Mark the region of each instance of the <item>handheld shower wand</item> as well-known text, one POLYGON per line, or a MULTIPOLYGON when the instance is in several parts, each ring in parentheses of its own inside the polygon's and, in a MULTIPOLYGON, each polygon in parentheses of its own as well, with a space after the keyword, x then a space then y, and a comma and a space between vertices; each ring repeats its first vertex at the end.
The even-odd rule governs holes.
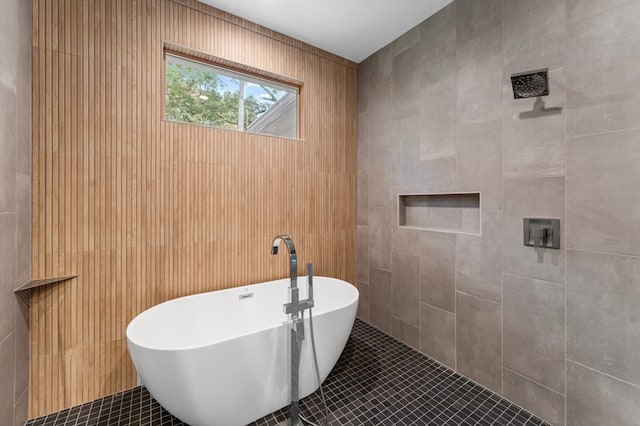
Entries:
POLYGON ((308 291, 308 299, 311 303, 309 307, 313 307, 313 300, 314 302, 313 293, 313 264, 308 262, 307 267, 308 291))

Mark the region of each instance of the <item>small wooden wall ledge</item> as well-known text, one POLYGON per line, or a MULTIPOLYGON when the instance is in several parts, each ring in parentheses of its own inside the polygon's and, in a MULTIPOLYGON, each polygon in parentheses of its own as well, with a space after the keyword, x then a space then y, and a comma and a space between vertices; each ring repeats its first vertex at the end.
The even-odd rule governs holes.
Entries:
POLYGON ((21 291, 29 290, 34 288, 48 285, 72 279, 78 277, 78 275, 68 275, 70 276, 57 277, 38 279, 33 279, 26 282, 14 290, 14 293, 23 292, 21 291))

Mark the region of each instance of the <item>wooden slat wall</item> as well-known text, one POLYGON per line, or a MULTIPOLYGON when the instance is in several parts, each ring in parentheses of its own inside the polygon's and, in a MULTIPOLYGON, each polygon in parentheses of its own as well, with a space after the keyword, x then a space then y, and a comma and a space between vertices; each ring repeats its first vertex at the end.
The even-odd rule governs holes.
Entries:
POLYGON ((356 64, 191 0, 33 0, 33 273, 35 278, 79 274, 76 280, 34 291, 32 298, 30 416, 38 416, 135 386, 135 373, 126 350, 125 327, 136 314, 153 305, 174 297, 269 280, 287 276, 287 256, 270 257, 269 248, 273 235, 290 232, 300 252, 300 264, 314 262, 317 273, 355 281, 356 64), (305 82, 301 94, 304 142, 163 121, 163 42, 172 43, 305 82))

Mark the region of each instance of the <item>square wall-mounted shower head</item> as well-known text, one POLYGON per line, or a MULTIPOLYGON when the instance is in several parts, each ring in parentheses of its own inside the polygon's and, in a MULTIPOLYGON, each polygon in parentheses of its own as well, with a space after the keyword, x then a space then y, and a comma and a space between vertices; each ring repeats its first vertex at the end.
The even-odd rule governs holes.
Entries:
POLYGON ((515 99, 545 96, 549 95, 548 72, 548 68, 536 70, 513 74, 512 74, 511 79, 514 96, 515 99))

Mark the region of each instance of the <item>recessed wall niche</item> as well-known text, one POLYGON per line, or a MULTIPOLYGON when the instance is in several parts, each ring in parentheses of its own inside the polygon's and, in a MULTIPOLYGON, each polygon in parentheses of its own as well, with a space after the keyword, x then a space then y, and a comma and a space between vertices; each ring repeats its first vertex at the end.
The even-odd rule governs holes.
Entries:
POLYGON ((402 194, 398 194, 398 226, 402 227, 434 231, 481 235, 481 200, 479 192, 465 192, 463 193, 402 194))

